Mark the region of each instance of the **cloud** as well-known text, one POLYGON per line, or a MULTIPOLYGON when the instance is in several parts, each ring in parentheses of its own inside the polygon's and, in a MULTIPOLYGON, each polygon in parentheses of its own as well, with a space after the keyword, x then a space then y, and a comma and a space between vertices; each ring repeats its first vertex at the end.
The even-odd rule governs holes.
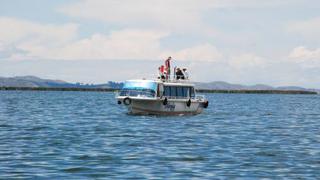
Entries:
POLYGON ((26 59, 34 57, 41 57, 42 52, 48 49, 53 48, 60 47, 70 42, 75 38, 77 34, 77 30, 78 26, 76 24, 70 23, 58 25, 48 24, 42 24, 24 20, 13 18, 4 17, 0 17, 0 43, 2 47, 2 53, 6 54, 6 56, 12 59, 22 58, 26 59))
POLYGON ((232 67, 238 69, 259 68, 262 68, 266 66, 267 64, 267 59, 264 58, 256 55, 252 53, 243 53, 243 54, 231 56, 229 61, 228 64, 232 67))
POLYGON ((307 48, 303 46, 301 46, 293 49, 289 54, 287 60, 286 58, 287 63, 292 64, 296 64, 298 65, 306 71, 303 73, 309 74, 309 71, 312 71, 316 68, 320 69, 320 48, 310 49, 307 48))
POLYGON ((167 53, 174 57, 178 60, 193 61, 210 61, 212 62, 221 60, 223 58, 223 54, 214 46, 208 43, 200 45, 198 45, 193 47, 180 50, 175 52, 167 53))
POLYGON ((26 55, 26 52, 22 50, 18 49, 14 46, 6 44, 0 42, 0 60, 5 59, 11 58, 12 59, 16 59, 18 54, 22 55, 26 55), (15 55, 15 57, 12 56, 15 55))
POLYGON ((190 31, 205 32, 210 33, 214 32, 213 27, 208 26, 204 19, 205 15, 215 9, 222 8, 253 8, 277 6, 294 2, 298 0, 286 0, 280 1, 276 0, 262 1, 264 2, 253 0, 184 0, 124 0, 118 1, 116 0, 84 0, 66 5, 58 9, 58 11, 69 16, 83 19, 96 20, 128 28, 139 28, 148 27, 174 31, 184 31, 182 32, 190 31))
POLYGON ((70 23, 60 25, 46 24, 41 24, 30 21, 13 18, 5 17, 0 17, 0 41, 3 43, 15 43, 28 40, 37 43, 43 43, 47 41, 51 41, 51 44, 59 44, 64 43, 71 40, 75 38, 78 26, 76 24, 70 23))
POLYGON ((314 40, 318 42, 318 39, 320 39, 320 34, 319 36, 320 28, 320 17, 316 17, 314 18, 302 21, 297 21, 288 23, 288 24, 286 27, 287 32, 293 33, 298 35, 308 40, 314 40))
POLYGON ((84 0, 61 7, 58 11, 71 17, 89 20, 96 20, 107 24, 112 27, 112 26, 124 29, 156 29, 173 33, 184 34, 188 32, 194 32, 211 35, 212 36, 218 33, 218 31, 212 27, 209 26, 203 19, 204 13, 208 12, 213 7, 217 6, 217 0, 204 0, 200 1, 190 0, 164 0, 160 1, 154 0, 125 0, 117 1, 113 0, 109 1, 101 0, 84 0))
POLYGON ((302 46, 294 48, 290 53, 289 56, 290 59, 294 59, 297 62, 304 62, 312 60, 320 61, 320 48, 319 48, 312 50, 309 49, 303 46, 302 46))
POLYGON ((161 46, 161 40, 171 34, 169 32, 151 29, 124 29, 110 32, 109 34, 96 33, 84 38, 78 38, 78 26, 74 24, 63 24, 59 25, 47 24, 43 24, 12 18, 0 17, 0 41, 1 57, 8 59, 53 59, 76 60, 93 60, 91 59, 101 60, 157 60, 165 58, 170 55, 179 60, 202 61, 214 61, 222 57, 221 53, 213 45, 206 43, 205 44, 191 45, 184 49, 180 49, 173 51, 161 46))
POLYGON ((100 34, 94 34, 90 37, 73 42, 62 48, 56 50, 52 52, 50 56, 56 59, 104 59, 108 60, 127 59, 151 59, 158 58, 160 51, 160 45, 159 40, 167 35, 166 33, 158 31, 144 30, 138 30, 134 29, 132 30, 125 29, 127 30, 115 31, 108 35, 100 34))
POLYGON ((109 1, 99 0, 87 0, 83 1, 77 2, 61 8, 59 11, 70 16, 103 21, 128 27, 160 27, 165 29, 176 28, 182 29, 188 27, 197 26, 201 21, 201 12, 210 8, 214 4, 206 0, 202 2, 189 0, 177 0, 173 1, 169 0, 158 1, 152 0, 138 0, 134 1, 130 0, 115 1, 113 0, 109 1))
POLYGON ((118 60, 126 60, 130 59, 137 60, 157 60, 165 58, 168 56, 172 56, 175 60, 190 61, 215 61, 222 58, 222 54, 217 49, 217 48, 210 44, 203 44, 192 46, 188 48, 173 51, 162 47, 160 42, 162 38, 168 36, 168 33, 159 31, 130 29, 127 29, 113 32, 108 35, 99 34, 95 34, 88 38, 76 41, 60 49, 57 49, 51 53, 50 57, 57 59, 77 59, 75 60, 84 59, 118 60))

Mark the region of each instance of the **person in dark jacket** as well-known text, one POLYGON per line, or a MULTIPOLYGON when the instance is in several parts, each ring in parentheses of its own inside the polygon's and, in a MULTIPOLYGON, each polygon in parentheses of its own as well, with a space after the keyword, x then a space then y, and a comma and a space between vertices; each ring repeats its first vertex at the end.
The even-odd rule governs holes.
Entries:
POLYGON ((177 68, 176 73, 176 78, 177 80, 181 79, 185 79, 184 75, 180 68, 177 68))

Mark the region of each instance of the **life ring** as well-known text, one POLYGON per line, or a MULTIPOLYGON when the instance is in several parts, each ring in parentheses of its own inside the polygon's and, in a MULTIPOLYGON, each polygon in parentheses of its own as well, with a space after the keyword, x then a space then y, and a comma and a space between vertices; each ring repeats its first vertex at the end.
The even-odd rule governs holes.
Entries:
POLYGON ((203 105, 204 108, 207 108, 209 104, 209 101, 205 101, 203 105))
POLYGON ((187 107, 190 107, 191 105, 191 99, 189 99, 186 103, 187 107))
POLYGON ((124 98, 123 103, 128 106, 129 105, 131 104, 131 99, 129 97, 125 97, 127 98, 124 98))
POLYGON ((163 102, 163 105, 167 105, 168 103, 168 99, 166 97, 163 102))

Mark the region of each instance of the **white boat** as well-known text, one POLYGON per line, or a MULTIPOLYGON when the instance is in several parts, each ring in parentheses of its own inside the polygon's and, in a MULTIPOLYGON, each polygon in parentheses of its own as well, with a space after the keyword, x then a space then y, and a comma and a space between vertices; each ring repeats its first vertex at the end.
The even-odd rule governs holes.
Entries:
POLYGON ((163 115, 183 115, 188 114, 192 115, 202 113, 203 109, 208 107, 209 102, 205 98, 203 95, 196 95, 194 84, 191 83, 187 80, 151 80, 139 79, 137 80, 129 80, 125 82, 123 87, 116 97, 118 104, 125 106, 128 110, 128 114, 140 114, 163 115))

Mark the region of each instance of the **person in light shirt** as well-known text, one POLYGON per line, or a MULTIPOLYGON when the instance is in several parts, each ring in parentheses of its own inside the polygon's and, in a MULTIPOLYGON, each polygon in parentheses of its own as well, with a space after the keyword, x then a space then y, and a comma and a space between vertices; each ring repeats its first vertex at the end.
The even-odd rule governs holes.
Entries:
POLYGON ((189 73, 188 73, 186 68, 183 68, 182 74, 183 73, 185 79, 189 79, 189 73))

